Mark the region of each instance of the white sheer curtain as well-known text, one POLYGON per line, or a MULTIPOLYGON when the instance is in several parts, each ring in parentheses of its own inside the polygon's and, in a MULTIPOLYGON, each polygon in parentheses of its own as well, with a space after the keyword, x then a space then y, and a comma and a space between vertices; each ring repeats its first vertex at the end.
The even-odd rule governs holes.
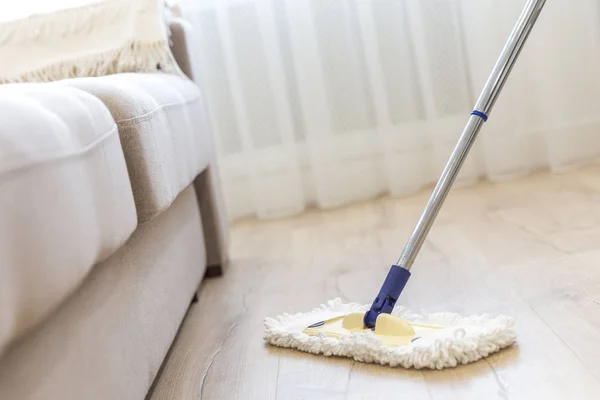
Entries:
MULTIPOLYGON (((254 214, 261 219, 295 214, 312 205, 326 209, 386 193, 401 197, 435 182, 469 115, 470 110, 526 0, 199 0, 182 2, 181 7, 198 32, 201 78, 216 137, 226 200, 231 219, 254 214)), ((464 168, 458 183, 463 186, 481 179, 507 179, 542 168, 561 172, 600 157, 600 6, 596 0, 549 0, 543 13, 507 85, 464 168)))

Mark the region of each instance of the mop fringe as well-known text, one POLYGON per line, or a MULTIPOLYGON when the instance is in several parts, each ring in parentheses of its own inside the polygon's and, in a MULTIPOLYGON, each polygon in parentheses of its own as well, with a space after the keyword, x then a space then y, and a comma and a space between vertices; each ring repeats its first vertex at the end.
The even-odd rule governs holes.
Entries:
POLYGON ((398 305, 392 314, 409 322, 440 326, 446 328, 417 340, 407 346, 395 347, 386 346, 370 331, 351 334, 336 338, 325 336, 311 336, 301 332, 305 327, 315 322, 355 312, 366 312, 370 306, 353 303, 344 303, 337 298, 306 313, 288 314, 265 318, 264 340, 274 346, 296 349, 307 353, 351 358, 360 362, 381 364, 386 366, 421 369, 442 369, 475 362, 515 343, 516 337, 514 318, 502 315, 494 317, 486 315, 464 317, 453 313, 418 314, 398 305))

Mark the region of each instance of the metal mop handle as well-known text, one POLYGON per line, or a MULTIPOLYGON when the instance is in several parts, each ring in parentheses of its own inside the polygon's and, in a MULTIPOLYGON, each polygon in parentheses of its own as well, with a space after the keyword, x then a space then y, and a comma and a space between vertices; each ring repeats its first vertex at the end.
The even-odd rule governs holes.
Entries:
POLYGON ((410 270, 415 259, 464 161, 482 126, 492 109, 498 96, 502 89, 534 24, 545 3, 545 0, 529 0, 506 44, 477 102, 469 120, 430 198, 397 263, 401 267, 410 270))
POLYGON ((410 270, 422 245, 470 150, 482 126, 492 109, 545 3, 545 0, 528 0, 490 76, 487 81, 463 132, 431 195, 431 196, 406 245, 396 264, 392 267, 381 289, 370 310, 365 316, 365 326, 374 328, 376 316, 383 312, 391 312, 410 275, 410 270))

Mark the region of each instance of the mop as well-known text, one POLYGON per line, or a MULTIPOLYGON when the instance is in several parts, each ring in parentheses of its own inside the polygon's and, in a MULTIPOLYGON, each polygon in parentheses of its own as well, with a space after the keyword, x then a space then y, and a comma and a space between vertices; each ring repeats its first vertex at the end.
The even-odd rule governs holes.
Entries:
POLYGON ((477 361, 514 344, 517 338, 513 318, 503 315, 492 317, 488 315, 463 317, 453 313, 442 313, 419 315, 396 304, 399 297, 411 275, 410 270, 425 239, 483 124, 487 119, 544 5, 546 0, 528 0, 474 108, 463 132, 396 264, 392 265, 376 298, 370 306, 353 303, 344 304, 340 299, 335 299, 306 313, 287 314, 265 319, 264 340, 271 345, 298 350, 313 354, 348 357, 360 362, 376 363, 393 367, 441 369, 477 361))

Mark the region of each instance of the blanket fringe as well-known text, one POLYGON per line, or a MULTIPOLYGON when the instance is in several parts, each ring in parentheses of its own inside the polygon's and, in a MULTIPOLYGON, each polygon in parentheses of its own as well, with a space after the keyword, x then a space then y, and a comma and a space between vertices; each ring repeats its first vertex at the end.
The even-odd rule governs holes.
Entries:
POLYGON ((64 79, 82 77, 94 77, 127 72, 141 72, 145 73, 156 72, 163 72, 172 74, 183 75, 171 53, 166 40, 152 42, 128 41, 126 45, 120 48, 99 53, 83 55, 29 71, 21 75, 13 77, 0 77, 0 83, 49 82, 64 79))

